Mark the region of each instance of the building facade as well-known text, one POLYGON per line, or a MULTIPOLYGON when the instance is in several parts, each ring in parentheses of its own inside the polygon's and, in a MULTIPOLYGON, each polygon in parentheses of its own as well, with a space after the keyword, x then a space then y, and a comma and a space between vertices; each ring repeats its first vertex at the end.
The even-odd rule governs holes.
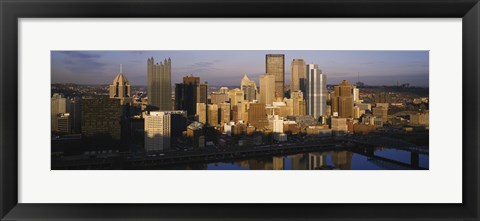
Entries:
POLYGON ((165 151, 170 149, 171 135, 171 117, 168 112, 158 111, 152 111, 149 115, 145 116, 144 121, 145 119, 145 138, 144 145, 145 151, 149 152, 154 151, 165 151))
POLYGON ((171 59, 169 58, 159 63, 155 63, 153 57, 147 59, 147 87, 148 101, 149 105, 153 106, 161 110, 172 110, 171 93, 172 93, 171 84, 171 59))
POLYGON ((253 101, 257 99, 257 93, 258 93, 256 84, 255 82, 250 80, 246 74, 243 76, 240 87, 243 92, 244 96, 244 100, 253 101))
POLYGON ((309 64, 306 66, 307 78, 306 95, 307 105, 308 111, 307 109, 307 114, 314 117, 315 119, 319 119, 321 116, 326 115, 327 87, 326 89, 327 80, 327 76, 321 72, 323 70, 318 69, 318 65, 314 64, 309 64))
POLYGON ((261 76, 260 77, 260 103, 262 103, 266 105, 272 104, 275 100, 275 76, 266 74, 261 76))
POLYGON ((267 54, 266 57, 266 74, 269 75, 273 75, 275 79, 275 93, 274 97, 277 99, 283 100, 284 96, 284 92, 285 72, 285 55, 283 54, 267 54))
POLYGON ((306 70, 306 65, 304 60, 302 59, 293 59, 291 65, 291 78, 290 93, 297 91, 300 91, 305 92, 306 70))
POLYGON ((122 119, 124 115, 124 107, 119 99, 112 99, 107 95, 98 95, 91 98, 87 98, 83 99, 82 108, 82 134, 87 137, 92 136, 101 135, 110 136, 112 139, 121 140, 122 119))
POLYGON ((332 99, 332 112, 333 116, 338 115, 338 117, 347 118, 352 118, 354 117, 353 110, 353 89, 352 85, 350 85, 348 81, 344 80, 339 84, 339 85, 334 87, 334 93, 332 99))

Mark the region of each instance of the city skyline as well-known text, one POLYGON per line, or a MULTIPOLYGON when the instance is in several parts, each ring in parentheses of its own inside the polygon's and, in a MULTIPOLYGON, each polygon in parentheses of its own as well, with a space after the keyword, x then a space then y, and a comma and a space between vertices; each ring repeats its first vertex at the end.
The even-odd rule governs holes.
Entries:
POLYGON ((306 63, 315 63, 328 77, 328 85, 337 84, 344 80, 357 83, 358 78, 367 85, 392 85, 408 83, 412 86, 428 87, 429 77, 429 51, 423 51, 304 51, 260 50, 250 51, 236 50, 234 51, 51 51, 51 57, 52 83, 101 84, 109 84, 119 71, 119 65, 123 64, 123 71, 133 86, 147 86, 147 59, 153 57, 162 60, 166 58, 172 60, 171 71, 172 85, 181 82, 183 77, 190 74, 201 77, 202 81, 207 81, 210 86, 229 86, 238 84, 245 74, 259 85, 259 77, 265 73, 265 54, 285 54, 285 85, 290 85, 291 75, 290 65, 293 59, 304 59, 306 63))

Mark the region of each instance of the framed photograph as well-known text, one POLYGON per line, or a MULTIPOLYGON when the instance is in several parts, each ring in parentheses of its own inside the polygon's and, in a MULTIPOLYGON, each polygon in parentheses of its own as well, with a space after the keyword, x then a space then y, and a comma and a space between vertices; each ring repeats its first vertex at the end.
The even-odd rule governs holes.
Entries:
POLYGON ((101 219, 156 220, 234 219, 357 220, 363 219, 412 220, 440 219, 479 220, 479 153, 478 130, 480 6, 476 0, 456 1, 330 1, 171 1, 40 1, 1 1, 1 102, 0 123, 1 158, 0 213, 2 220, 58 219, 65 220, 101 219))

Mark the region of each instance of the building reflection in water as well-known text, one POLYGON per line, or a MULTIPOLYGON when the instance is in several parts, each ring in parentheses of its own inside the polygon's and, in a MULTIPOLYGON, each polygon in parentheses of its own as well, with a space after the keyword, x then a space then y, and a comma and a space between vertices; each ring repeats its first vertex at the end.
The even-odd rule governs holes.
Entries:
POLYGON ((339 169, 344 170, 348 170, 352 169, 352 152, 346 151, 340 151, 338 152, 333 152, 332 154, 332 158, 334 166, 339 169))
MULTIPOLYGON (((341 170, 364 169, 390 169, 383 164, 377 164, 367 156, 359 155, 352 157, 356 154, 349 151, 328 151, 324 152, 317 152, 296 154, 285 156, 277 156, 254 159, 242 160, 226 162, 215 162, 202 164, 179 165, 166 168, 157 168, 155 169, 206 170, 290 170, 341 170)), ((382 156, 389 159, 391 158, 399 162, 410 161, 410 154, 399 154, 399 150, 377 149, 374 151, 384 152, 382 156)), ((420 155, 418 161, 423 160, 423 167, 428 168, 428 155, 420 155)), ((410 169, 407 167, 397 166, 396 169, 410 169)))
POLYGON ((329 169, 333 169, 333 167, 340 169, 351 169, 352 152, 345 151, 340 152, 326 152, 304 153, 286 156, 276 156, 269 159, 259 160, 246 160, 234 162, 233 164, 237 164, 242 167, 247 168, 251 170, 310 170, 329 169), (327 162, 327 158, 330 154, 333 160, 333 165, 329 166, 327 162))

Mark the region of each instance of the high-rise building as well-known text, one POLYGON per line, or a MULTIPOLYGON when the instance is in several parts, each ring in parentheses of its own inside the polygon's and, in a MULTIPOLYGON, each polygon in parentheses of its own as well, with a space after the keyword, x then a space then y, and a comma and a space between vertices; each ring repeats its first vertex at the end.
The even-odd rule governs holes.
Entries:
POLYGON ((244 100, 253 101, 257 99, 257 92, 258 94, 256 83, 248 78, 246 74, 245 74, 241 82, 241 89, 243 92, 244 96, 244 100))
POLYGON ((196 115, 196 103, 207 103, 207 93, 208 87, 206 81, 204 84, 200 84, 200 78, 192 75, 183 77, 183 83, 176 84, 175 91, 175 110, 183 110, 187 111, 188 116, 192 116, 196 115))
POLYGON ((166 114, 170 115, 170 120, 171 124, 170 127, 171 132, 170 134, 172 139, 170 140, 173 142, 175 138, 184 136, 183 135, 183 131, 184 133, 188 124, 187 123, 187 115, 186 111, 175 110, 173 111, 161 111, 166 114))
POLYGON ((248 112, 248 123, 252 125, 257 128, 262 129, 268 125, 267 112, 266 114, 265 104, 261 103, 251 103, 248 112))
POLYGON ((169 58, 159 63, 155 63, 153 57, 152 57, 147 60, 147 89, 148 101, 149 105, 153 106, 161 110, 172 110, 171 93, 171 59, 169 58))
POLYGON ((275 93, 274 97, 277 99, 283 100, 284 94, 285 71, 285 64, 284 60, 285 56, 284 54, 267 54, 266 57, 266 74, 269 75, 273 75, 275 78, 275 93))
POLYGON ((219 120, 218 105, 216 104, 208 104, 207 109, 207 120, 209 125, 212 126, 218 126, 219 124, 219 120))
POLYGON ((51 131, 57 131, 57 122, 56 124, 58 114, 66 113, 68 112, 69 100, 62 95, 64 94, 54 93, 51 99, 51 131))
POLYGON ((208 83, 206 82, 202 83, 200 83, 197 87, 197 103, 208 103, 208 83))
POLYGON ((219 109, 220 117, 220 124, 222 125, 231 121, 231 104, 229 103, 222 103, 218 105, 219 109))
POLYGON ((312 116, 316 119, 319 119, 321 115, 326 115, 326 110, 327 90, 326 85, 327 79, 326 75, 322 73, 322 70, 318 69, 318 65, 314 64, 308 64, 306 67, 307 80, 306 93, 307 106, 308 110, 307 109, 307 114, 312 116))
POLYGON ((81 112, 82 101, 81 97, 75 97, 70 99, 70 108, 69 108, 71 123, 71 127, 72 133, 81 133, 81 120, 82 110, 81 112))
POLYGON ((293 114, 291 115, 296 116, 303 116, 306 114, 304 97, 302 91, 293 91, 295 92, 291 92, 292 105, 293 111, 292 109, 293 114))
POLYGON ((335 116, 337 112, 338 116, 338 117, 345 118, 352 118, 354 117, 353 110, 353 92, 352 94, 353 89, 352 85, 350 85, 348 81, 344 80, 339 84, 340 85, 334 87, 334 93, 332 99, 332 114, 335 116))
POLYGON ((109 92, 110 98, 116 99, 120 99, 122 104, 132 103, 132 100, 131 87, 129 82, 125 75, 122 72, 122 68, 120 68, 120 71, 114 79, 112 85, 109 86, 109 92))
POLYGON ((215 104, 223 103, 229 101, 229 95, 228 93, 212 92, 210 95, 210 103, 215 104))
POLYGON ((359 88, 357 87, 353 87, 353 99, 354 103, 360 102, 359 94, 360 92, 359 93, 359 88))
POLYGON ((299 91, 305 92, 306 80, 306 65, 304 60, 302 59, 293 59, 291 65, 291 79, 290 92, 299 91))
POLYGON ((275 76, 266 74, 261 76, 260 77, 260 102, 266 105, 268 104, 272 104, 275 100, 275 76))
POLYGON ((57 132, 66 134, 70 134, 71 132, 71 123, 70 114, 68 113, 59 113, 56 118, 56 122, 57 132))
POLYGON ((85 137, 99 135, 108 136, 114 139, 118 140, 121 138, 122 120, 124 113, 124 107, 119 99, 110 99, 108 95, 97 95, 91 98, 87 98, 83 99, 82 106, 82 133, 85 137))
POLYGON ((152 111, 149 115, 145 116, 145 143, 144 145, 145 151, 165 151, 170 149, 171 139, 171 117, 168 112, 158 111, 152 111))
POLYGON ((198 122, 203 123, 201 124, 206 124, 207 122, 207 105, 204 103, 197 103, 197 110, 196 110, 198 118, 198 122))
POLYGON ((244 94, 243 90, 241 90, 237 88, 234 89, 229 91, 229 95, 230 105, 231 103, 233 108, 233 105, 237 105, 237 104, 242 102, 244 99, 244 94))

